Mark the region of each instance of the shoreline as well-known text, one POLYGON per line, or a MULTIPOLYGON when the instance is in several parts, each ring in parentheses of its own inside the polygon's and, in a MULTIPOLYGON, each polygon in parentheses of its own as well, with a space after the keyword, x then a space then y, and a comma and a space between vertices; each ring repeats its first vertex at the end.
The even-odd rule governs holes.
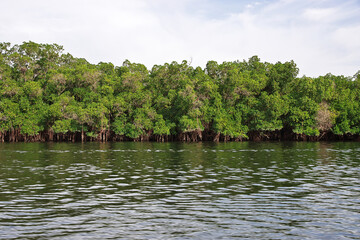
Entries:
POLYGON ((11 143, 18 142, 241 142, 245 141, 256 142, 279 141, 312 142, 328 141, 339 142, 360 142, 360 134, 350 134, 337 135, 330 131, 323 132, 316 136, 310 136, 303 134, 297 134, 288 130, 264 131, 251 131, 247 133, 247 138, 243 137, 233 138, 209 131, 197 131, 182 133, 175 135, 155 135, 151 133, 151 131, 137 138, 130 138, 123 135, 118 135, 113 131, 104 131, 93 137, 81 132, 55 133, 51 131, 41 131, 39 134, 32 136, 21 134, 19 130, 0 132, 0 142, 7 142, 11 143))

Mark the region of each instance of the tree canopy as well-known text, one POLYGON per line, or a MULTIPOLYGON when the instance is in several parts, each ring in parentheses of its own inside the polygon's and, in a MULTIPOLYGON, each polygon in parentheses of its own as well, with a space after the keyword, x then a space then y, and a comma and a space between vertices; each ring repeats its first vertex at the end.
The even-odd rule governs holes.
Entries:
POLYGON ((320 139, 326 134, 340 138, 347 136, 360 135, 360 70, 352 77, 328 75, 312 78, 298 75, 299 70, 293 61, 272 63, 263 62, 256 56, 240 61, 218 63, 210 60, 204 69, 191 66, 187 61, 167 63, 153 66, 150 70, 143 65, 126 60, 122 66, 115 66, 111 63, 92 64, 82 58, 76 58, 64 52, 63 47, 56 44, 40 44, 32 42, 25 42, 19 46, 8 43, 0 43, 0 141, 40 141, 53 140, 76 141, 95 140, 99 141, 118 140, 153 140, 157 141, 180 140, 186 141, 223 140, 240 140, 254 138, 254 134, 264 139, 270 138, 281 139, 288 135, 293 139, 320 139))

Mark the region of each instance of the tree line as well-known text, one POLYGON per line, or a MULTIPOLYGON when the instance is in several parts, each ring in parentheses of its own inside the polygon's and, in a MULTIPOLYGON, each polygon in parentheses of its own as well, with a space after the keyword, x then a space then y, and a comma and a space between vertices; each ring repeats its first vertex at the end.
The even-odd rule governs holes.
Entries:
POLYGON ((65 52, 63 47, 56 44, 40 44, 32 42, 25 42, 19 45, 0 42, 0 141, 16 142, 21 141, 121 141, 125 140, 146 141, 212 141, 273 140, 359 140, 360 126, 360 71, 352 77, 328 75, 313 78, 304 76, 298 77, 299 70, 293 61, 272 63, 262 62, 256 55, 245 61, 221 62, 209 61, 204 69, 200 67, 193 67, 185 61, 179 63, 175 62, 156 65, 150 70, 143 65, 126 60, 122 66, 115 66, 111 63, 92 64, 82 58, 77 58, 65 52))

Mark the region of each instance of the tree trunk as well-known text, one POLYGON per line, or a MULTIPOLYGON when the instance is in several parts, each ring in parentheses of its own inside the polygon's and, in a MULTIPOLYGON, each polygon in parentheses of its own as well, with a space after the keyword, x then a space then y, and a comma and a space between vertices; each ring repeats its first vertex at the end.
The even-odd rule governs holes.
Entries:
POLYGON ((220 133, 217 133, 216 136, 215 136, 213 141, 215 142, 219 142, 220 137, 220 133))
POLYGON ((81 137, 81 141, 84 142, 84 133, 83 126, 82 124, 81 137))

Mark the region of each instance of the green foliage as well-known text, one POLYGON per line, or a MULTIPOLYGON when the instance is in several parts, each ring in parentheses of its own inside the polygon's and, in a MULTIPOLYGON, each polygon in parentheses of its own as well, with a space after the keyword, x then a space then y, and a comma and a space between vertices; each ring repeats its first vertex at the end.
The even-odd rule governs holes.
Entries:
POLYGON ((125 135, 125 129, 126 121, 126 117, 124 115, 120 115, 122 116, 117 117, 112 124, 112 130, 118 135, 125 135))
POLYGON ((289 109, 289 105, 287 97, 283 97, 278 93, 269 95, 265 92, 262 92, 257 101, 254 107, 256 114, 254 130, 263 131, 268 131, 281 130, 283 127, 283 123, 282 118, 288 113, 289 109))
POLYGON ((136 139, 140 137, 143 133, 143 131, 140 127, 135 125, 131 123, 127 123, 124 128, 125 137, 126 136, 130 138, 136 139))
POLYGON ((24 92, 28 97, 30 99, 34 99, 40 97, 42 93, 42 89, 39 82, 37 82, 29 81, 24 84, 22 88, 24 92))
POLYGON ((166 122, 163 118, 163 116, 159 114, 159 115, 156 116, 153 128, 153 133, 156 135, 170 135, 170 131, 175 125, 176 124, 172 124, 168 121, 166 122))
POLYGON ((315 135, 319 135, 319 131, 316 127, 316 122, 315 117, 318 110, 318 105, 315 101, 305 95, 303 98, 298 99, 294 100, 290 107, 288 120, 288 124, 292 127, 294 132, 299 134, 303 134, 311 136, 315 135))
POLYGON ((199 67, 193 68, 186 60, 180 63, 174 62, 154 66, 150 71, 143 65, 126 60, 122 66, 115 66, 111 63, 92 64, 81 58, 75 58, 69 54, 63 54, 63 48, 55 44, 39 44, 31 42, 13 46, 9 43, 0 43, 0 132, 19 130, 22 135, 33 136, 44 130, 52 130, 56 133, 73 133, 83 131, 90 137, 96 137, 101 132, 112 130, 115 134, 137 139, 142 136, 151 134, 159 136, 176 135, 181 133, 205 131, 232 138, 247 137, 249 131, 272 131, 286 129, 298 134, 317 135, 325 131, 332 131, 336 134, 360 134, 360 70, 352 77, 336 76, 329 74, 315 78, 305 77, 297 77, 299 70, 293 61, 272 64, 260 61, 259 57, 255 56, 243 61, 226 62, 220 63, 209 61, 204 69, 199 67))
POLYGON ((203 130, 203 128, 201 124, 198 119, 193 119, 188 116, 185 115, 181 117, 179 121, 179 125, 181 132, 191 132, 197 130, 203 130))
POLYGON ((70 130, 71 124, 71 120, 69 119, 66 119, 62 120, 56 120, 53 125, 52 128, 55 133, 66 133, 70 130))

